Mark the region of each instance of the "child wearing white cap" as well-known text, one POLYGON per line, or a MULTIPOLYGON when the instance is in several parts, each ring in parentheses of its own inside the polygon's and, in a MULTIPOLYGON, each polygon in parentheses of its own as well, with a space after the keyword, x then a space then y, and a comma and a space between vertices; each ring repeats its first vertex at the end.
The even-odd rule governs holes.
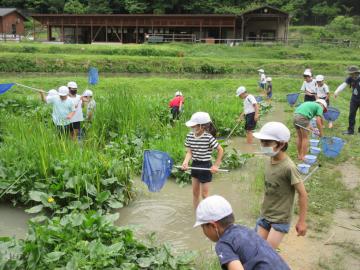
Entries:
POLYGON ((258 82, 259 87, 261 90, 265 90, 266 81, 266 77, 264 69, 260 69, 258 70, 260 78, 259 79, 259 84, 258 82))
POLYGON ((76 82, 68 82, 67 87, 68 85, 69 91, 69 98, 74 104, 76 111, 74 116, 71 120, 71 136, 73 140, 77 139, 80 133, 81 126, 81 122, 85 119, 83 118, 82 105, 82 100, 81 96, 77 94, 77 89, 78 87, 76 82))
MULTIPOLYGON (((317 75, 315 79, 316 81, 316 91, 317 99, 322 99, 326 101, 327 105, 328 108, 330 104, 330 93, 328 85, 324 82, 325 78, 323 75, 317 75)), ((329 128, 333 128, 333 124, 330 120, 329 124, 329 128)))
POLYGON ((181 112, 183 108, 184 102, 184 97, 181 91, 176 91, 175 96, 169 103, 169 107, 171 111, 173 119, 174 120, 178 120, 181 112))
POLYGON ((244 116, 245 118, 245 126, 247 142, 248 144, 252 144, 253 142, 253 137, 252 133, 253 131, 256 127, 257 122, 259 118, 259 107, 255 98, 253 95, 247 93, 245 86, 241 86, 237 89, 236 93, 236 97, 237 96, 244 100, 244 110, 240 115, 239 120, 241 121, 244 116))
POLYGON ((222 268, 230 270, 258 270, 262 269, 271 270, 289 270, 289 267, 271 246, 267 242, 257 235, 255 231, 244 226, 234 224, 234 217, 231 205, 227 200, 222 197, 217 195, 213 195, 206 198, 200 203, 196 210, 196 222, 194 227, 201 226, 204 234, 212 241, 217 243, 215 249, 222 268))
POLYGON ((267 77, 266 80, 267 84, 266 82, 266 95, 268 100, 271 101, 272 95, 272 79, 271 77, 267 77))
MULTIPOLYGON (((56 95, 53 90, 52 93, 54 94, 46 96, 46 101, 48 104, 52 104, 53 108, 52 117, 54 123, 61 134, 70 132, 70 122, 75 113, 75 108, 73 104, 68 97, 68 88, 65 86, 60 86, 56 95)), ((44 93, 41 92, 42 97, 45 101, 44 93)))
POLYGON ((254 137, 260 140, 262 152, 271 158, 266 161, 265 170, 265 193, 261 209, 261 215, 256 224, 256 229, 258 233, 263 239, 267 240, 274 249, 278 248, 284 236, 289 230, 292 217, 293 206, 295 198, 295 192, 298 192, 299 210, 299 218, 296 225, 298 236, 305 236, 307 229, 306 221, 307 205, 307 194, 299 172, 295 164, 288 156, 286 152, 290 138, 290 131, 285 125, 279 122, 268 122, 263 126, 259 132, 254 133, 254 137))
POLYGON ((306 69, 303 74, 304 80, 304 81, 300 90, 303 91, 305 91, 304 102, 311 101, 315 101, 316 99, 316 81, 312 78, 312 74, 310 69, 306 69))
POLYGON ((186 122, 186 126, 191 128, 191 132, 186 135, 185 145, 187 152, 182 165, 182 169, 187 171, 189 162, 192 159, 192 167, 205 168, 211 170, 200 170, 192 169, 191 172, 192 180, 193 202, 194 210, 200 202, 200 195, 205 199, 209 193, 209 185, 212 180, 212 173, 216 173, 218 171, 223 155, 223 149, 214 137, 216 136, 216 130, 211 121, 209 114, 205 112, 198 112, 193 114, 190 120, 186 122), (217 149, 217 157, 215 163, 212 165, 211 159, 213 150, 217 149))
POLYGON ((87 91, 86 89, 82 95, 84 103, 85 106, 86 104, 86 120, 88 121, 92 121, 94 116, 94 114, 96 107, 96 103, 93 97, 93 93, 92 91, 87 89, 87 91))
POLYGON ((295 110, 293 122, 297 132, 297 145, 298 159, 303 160, 308 151, 308 129, 313 130, 313 128, 310 124, 310 120, 316 117, 316 122, 319 133, 318 135, 321 137, 323 136, 323 123, 322 119, 323 115, 327 110, 327 104, 325 100, 321 99, 317 99, 316 102, 305 102, 298 106, 296 110, 295 110))

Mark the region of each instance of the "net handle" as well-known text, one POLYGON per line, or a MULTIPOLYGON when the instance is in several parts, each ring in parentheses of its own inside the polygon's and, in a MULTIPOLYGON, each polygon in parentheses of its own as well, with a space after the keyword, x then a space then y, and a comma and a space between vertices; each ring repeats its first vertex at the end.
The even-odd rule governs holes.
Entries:
MULTIPOLYGON (((188 167, 187 170, 192 169, 199 170, 208 171, 212 170, 210 168, 206 168, 194 167, 188 167)), ((229 170, 225 169, 218 169, 219 172, 230 172, 229 170)), ((176 168, 180 169, 183 167, 181 166, 173 166, 176 168)))

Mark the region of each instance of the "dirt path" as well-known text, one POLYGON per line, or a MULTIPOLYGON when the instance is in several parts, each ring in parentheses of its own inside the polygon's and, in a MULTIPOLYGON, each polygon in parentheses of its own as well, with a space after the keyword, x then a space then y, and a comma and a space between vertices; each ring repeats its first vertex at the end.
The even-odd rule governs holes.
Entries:
MULTIPOLYGON (((333 222, 329 229, 325 234, 317 235, 310 231, 306 237, 297 237, 294 227, 285 239, 281 247, 281 254, 293 270, 334 269, 344 270, 353 269, 360 269, 360 202, 359 198, 354 203, 354 209, 337 209, 333 216, 333 222)), ((344 185, 349 189, 354 189, 360 185, 360 169, 356 166, 350 163, 345 163, 335 168, 341 172, 344 185)))

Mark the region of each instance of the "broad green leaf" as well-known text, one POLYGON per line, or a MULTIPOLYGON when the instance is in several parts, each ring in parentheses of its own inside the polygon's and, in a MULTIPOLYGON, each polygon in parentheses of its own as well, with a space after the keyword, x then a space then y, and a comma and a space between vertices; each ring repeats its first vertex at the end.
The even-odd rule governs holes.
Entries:
POLYGON ((113 199, 109 200, 108 203, 109 207, 113 208, 114 209, 122 208, 123 207, 123 203, 113 199))
POLYGON ((96 200, 100 203, 102 203, 109 199, 109 198, 111 194, 109 191, 105 191, 98 193, 96 197, 96 200))
POLYGON ((43 215, 39 215, 41 216, 37 216, 35 217, 30 219, 31 222, 37 223, 41 223, 48 219, 49 218, 43 215))
POLYGON ((42 203, 41 205, 38 205, 31 208, 25 210, 25 212, 30 213, 28 214, 32 214, 39 213, 41 210, 42 212, 43 207, 42 203))
POLYGON ((109 214, 104 216, 104 219, 109 222, 112 223, 117 220, 118 220, 120 215, 118 214, 120 213, 116 213, 114 214, 109 214))
POLYGON ((75 226, 80 226, 86 218, 85 217, 83 214, 72 214, 70 218, 71 222, 72 225, 75 226))
POLYGON ((118 178, 116 177, 110 177, 112 178, 103 179, 102 178, 101 183, 106 186, 118 181, 118 178))
POLYGON ((140 267, 145 268, 146 268, 150 267, 152 263, 152 259, 150 258, 139 258, 137 261, 140 267))
POLYGON ((48 262, 53 262, 58 261, 61 257, 62 256, 66 253, 64 252, 60 252, 57 251, 49 253, 45 256, 45 260, 48 262))
POLYGON ((32 191, 29 192, 29 197, 33 200, 37 202, 41 202, 42 198, 47 198, 47 194, 43 192, 37 191, 32 190, 32 191))

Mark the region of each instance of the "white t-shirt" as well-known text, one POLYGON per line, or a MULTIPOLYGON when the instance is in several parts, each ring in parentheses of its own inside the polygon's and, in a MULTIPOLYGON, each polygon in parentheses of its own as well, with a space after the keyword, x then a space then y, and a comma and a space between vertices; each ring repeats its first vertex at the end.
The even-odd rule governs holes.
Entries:
POLYGON ((245 115, 255 112, 255 110, 254 105, 258 103, 257 102, 254 96, 249 94, 244 100, 244 113, 245 115))
POLYGON ((313 80, 309 82, 304 81, 302 86, 300 90, 302 91, 306 91, 312 93, 312 94, 316 94, 316 82, 317 81, 313 80))
POLYGON ((82 107, 82 102, 81 97, 80 95, 76 95, 76 97, 68 97, 73 103, 75 107, 75 114, 71 119, 70 121, 71 123, 83 121, 84 120, 83 116, 82 107))
POLYGON ((261 75, 260 73, 260 83, 265 84, 266 84, 266 76, 263 72, 261 75))
POLYGON ((329 88, 324 82, 323 86, 318 86, 317 84, 316 89, 316 93, 319 98, 323 98, 327 97, 327 96, 329 92, 329 88))

